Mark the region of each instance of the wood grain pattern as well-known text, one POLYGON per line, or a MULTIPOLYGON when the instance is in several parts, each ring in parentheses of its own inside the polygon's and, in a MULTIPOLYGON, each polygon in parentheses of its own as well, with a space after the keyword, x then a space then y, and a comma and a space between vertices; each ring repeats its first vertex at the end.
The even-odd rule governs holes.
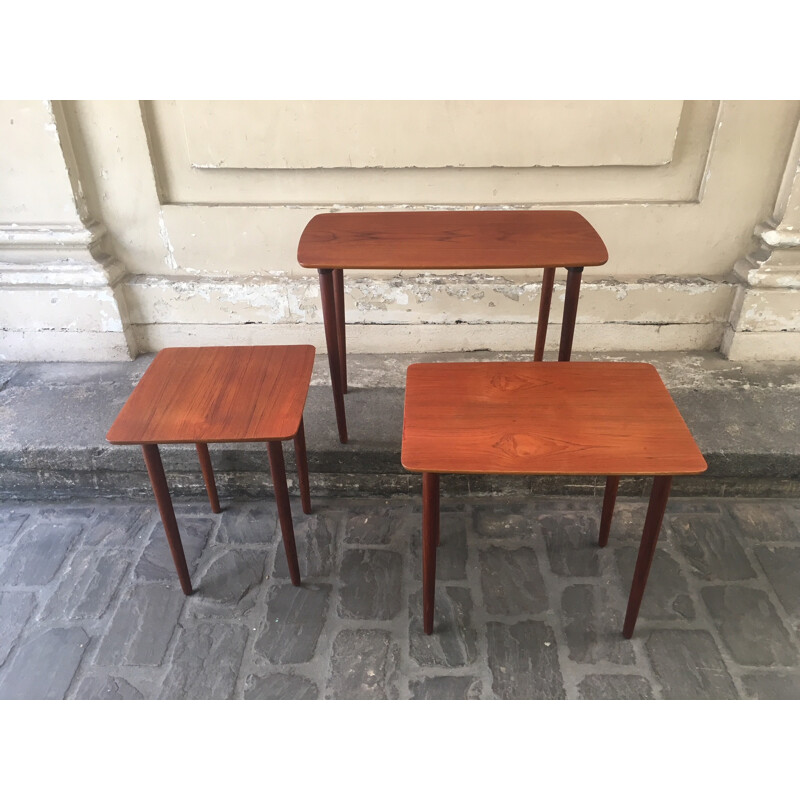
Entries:
POLYGON ((488 363, 434 363, 410 365, 407 374, 402 456, 403 467, 414 472, 570 475, 677 475, 702 473, 708 466, 654 366, 642 363, 548 362, 488 363))
POLYGON ((267 441, 293 438, 298 431, 308 390, 313 365, 315 348, 308 345, 279 346, 167 348, 159 352, 122 409, 107 435, 108 441, 115 444, 142 444, 267 441))
POLYGON ((329 213, 314 216, 300 236, 297 255, 300 266, 317 269, 479 269, 596 266, 606 263, 608 254, 603 241, 588 221, 577 212, 568 210, 434 211, 329 213))

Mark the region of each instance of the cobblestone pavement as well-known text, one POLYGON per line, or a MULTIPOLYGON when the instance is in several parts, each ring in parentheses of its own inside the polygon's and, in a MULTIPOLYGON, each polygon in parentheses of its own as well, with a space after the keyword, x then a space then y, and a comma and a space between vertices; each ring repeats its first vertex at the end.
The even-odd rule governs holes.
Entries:
POLYGON ((443 498, 434 636, 423 636, 421 622, 420 501, 319 499, 308 518, 293 504, 303 587, 291 586, 272 502, 229 502, 220 516, 198 502, 175 503, 196 594, 188 598, 181 593, 154 503, 1 505, 0 510, 0 698, 585 698, 800 698, 800 500, 673 499, 670 503, 634 638, 626 642, 620 631, 646 503, 620 497, 608 548, 596 547, 599 498, 443 498))

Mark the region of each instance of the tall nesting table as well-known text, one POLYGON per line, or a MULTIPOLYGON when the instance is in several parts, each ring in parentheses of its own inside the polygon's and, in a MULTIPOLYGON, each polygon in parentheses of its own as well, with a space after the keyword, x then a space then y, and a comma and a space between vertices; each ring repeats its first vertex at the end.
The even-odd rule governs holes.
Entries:
POLYGON ((520 362, 514 363, 434 363, 410 365, 407 376, 401 462, 407 470, 423 473, 423 620, 425 633, 432 633, 437 545, 439 538, 439 474, 604 475, 607 479, 599 535, 600 547, 607 543, 620 476, 654 476, 653 483, 623 628, 624 637, 632 636, 674 475, 700 474, 706 470, 707 464, 655 368, 649 364, 577 362, 567 364, 520 362))
POLYGON ((347 269, 404 270, 443 270, 544 269, 534 359, 542 361, 556 267, 565 267, 568 273, 558 360, 569 361, 570 357, 583 267, 603 265, 609 257, 598 232, 578 213, 570 210, 471 210, 467 211, 435 211, 336 213, 317 215, 306 226, 300 238, 297 255, 300 266, 319 271, 323 316, 338 430, 341 443, 348 441, 344 402, 347 385, 343 271, 347 269))

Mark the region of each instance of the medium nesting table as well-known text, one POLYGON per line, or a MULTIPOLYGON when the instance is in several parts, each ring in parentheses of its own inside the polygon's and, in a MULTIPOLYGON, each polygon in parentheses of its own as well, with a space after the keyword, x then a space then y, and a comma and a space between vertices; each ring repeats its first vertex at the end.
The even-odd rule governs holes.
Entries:
POLYGON ((698 474, 706 471, 707 464, 654 366, 640 363, 434 363, 410 365, 407 376, 401 462, 406 469, 423 474, 423 618, 425 634, 432 634, 437 546, 439 542, 439 474, 607 475, 598 545, 607 544, 620 476, 654 476, 623 629, 626 639, 632 636, 656 546, 673 476, 698 474))
POLYGON ((543 269, 534 361, 542 361, 556 267, 565 267, 568 271, 558 361, 569 361, 571 352, 583 267, 606 264, 608 254, 603 241, 587 220, 572 210, 469 210, 465 211, 433 211, 326 213, 313 217, 302 232, 296 257, 302 267, 318 270, 325 332, 338 430, 341 443, 347 442, 344 395, 347 391, 346 351, 343 272, 348 269, 387 270, 468 270, 477 272, 499 269, 543 269))
POLYGON ((113 444, 134 444, 142 446, 145 461, 181 586, 185 594, 191 594, 192 587, 158 444, 195 443, 212 510, 219 514, 220 508, 208 444, 227 442, 266 442, 283 539, 292 584, 301 585, 281 441, 293 438, 303 509, 306 514, 311 512, 303 417, 315 353, 314 347, 305 345, 283 346, 211 347, 165 348, 157 354, 120 412, 106 437, 113 444))

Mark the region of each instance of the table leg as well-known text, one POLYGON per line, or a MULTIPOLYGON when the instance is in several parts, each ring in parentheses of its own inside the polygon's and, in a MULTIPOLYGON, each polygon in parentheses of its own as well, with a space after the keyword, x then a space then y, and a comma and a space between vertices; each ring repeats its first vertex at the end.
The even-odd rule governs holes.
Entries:
POLYGON ((539 312, 537 326, 534 356, 534 361, 542 361, 545 347, 554 281, 555 272, 555 268, 544 268, 543 273, 541 288, 539 312))
POLYGON ((348 391, 346 349, 345 312, 343 270, 333 270, 333 279, 334 301, 338 341, 338 349, 342 390, 345 395, 348 391))
POLYGON ((599 546, 604 547, 607 545, 609 536, 611 523, 620 479, 619 476, 607 476, 601 518, 599 537, 599 546))
POLYGON ((203 443, 196 443, 196 447, 204 480, 213 513, 221 513, 215 479, 210 455, 207 444, 203 443))
POLYGON ((307 457, 304 429, 304 422, 301 415, 300 425, 294 439, 295 453, 303 513, 310 514, 312 510, 311 506, 307 457))
POLYGON ((172 556, 184 594, 191 595, 193 591, 171 499, 158 447, 156 444, 143 444, 142 448, 147 469, 159 510, 172 556))
POLYGON ((269 441, 267 444, 273 484, 284 546, 290 575, 292 583, 296 586, 301 584, 288 490, 286 480, 285 465, 281 441, 269 441))
POLYGON ((436 549, 438 544, 440 519, 439 510, 439 475, 435 473, 423 473, 423 524, 422 528, 423 560, 423 625, 425 634, 431 634, 433 630, 436 560, 436 549))
POLYGON ((623 629, 624 638, 631 638, 635 626, 654 554, 672 482, 672 476, 655 476, 653 483, 642 538, 635 567, 623 629))
POLYGON ((339 354, 339 346, 334 294, 333 270, 320 268, 319 273, 323 318, 336 417, 340 441, 346 444, 348 439, 347 432, 342 381, 342 373, 339 354))
POLYGON ((566 268, 568 273, 559 350, 558 361, 570 361, 572 347, 583 267, 566 268))

